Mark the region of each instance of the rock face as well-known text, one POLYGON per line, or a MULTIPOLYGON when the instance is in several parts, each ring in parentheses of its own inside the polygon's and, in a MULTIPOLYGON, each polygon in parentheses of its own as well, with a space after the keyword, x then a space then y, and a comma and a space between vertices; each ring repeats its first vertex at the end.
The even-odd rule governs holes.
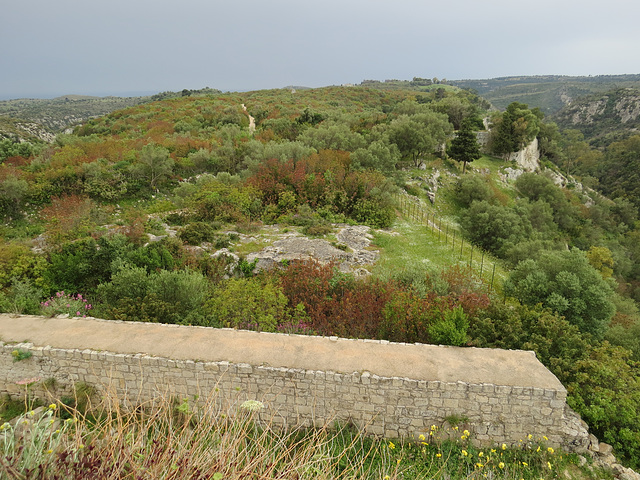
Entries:
POLYGON ((336 236, 338 243, 334 244, 322 239, 313 239, 301 236, 289 236, 273 242, 273 244, 256 253, 249 254, 246 260, 250 262, 257 259, 256 271, 274 268, 285 262, 293 260, 316 260, 321 263, 336 262, 339 266, 340 270, 344 272, 354 272, 358 274, 364 274, 362 266, 374 264, 380 255, 377 251, 367 250, 371 242, 371 237, 368 226, 343 226, 336 236))
POLYGON ((602 146, 630 134, 637 134, 640 127, 640 90, 636 88, 617 88, 602 94, 597 94, 577 99, 569 105, 549 117, 553 121, 562 129, 579 129, 588 141, 597 141, 598 146, 602 146))
POLYGON ((539 162, 540 156, 538 141, 536 137, 532 142, 523 149, 518 152, 512 153, 509 157, 509 161, 514 161, 522 169, 528 172, 533 172, 540 168, 539 162))

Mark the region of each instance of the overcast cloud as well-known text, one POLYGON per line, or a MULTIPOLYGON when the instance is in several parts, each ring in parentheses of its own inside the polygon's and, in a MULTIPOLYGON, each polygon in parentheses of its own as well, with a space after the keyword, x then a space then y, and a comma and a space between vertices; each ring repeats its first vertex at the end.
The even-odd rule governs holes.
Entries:
POLYGON ((514 0, 452 0, 443 3, 426 0, 229 0, 112 0, 98 3, 85 0, 14 0, 2 6, 3 26, 0 33, 0 98, 51 97, 66 94, 113 95, 208 87, 237 91, 284 87, 288 85, 319 86, 358 83, 365 79, 410 79, 415 76, 455 79, 524 75, 584 75, 640 73, 640 3, 636 0, 610 0, 606 2, 563 0, 525 2, 514 0))

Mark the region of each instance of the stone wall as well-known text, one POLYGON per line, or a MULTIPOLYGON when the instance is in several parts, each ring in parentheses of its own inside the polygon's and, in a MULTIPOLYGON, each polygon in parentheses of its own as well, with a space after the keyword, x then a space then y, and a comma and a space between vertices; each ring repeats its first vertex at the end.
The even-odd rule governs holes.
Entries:
POLYGON ((413 437, 428 431, 433 424, 440 425, 450 416, 465 416, 468 420, 462 427, 472 431, 477 442, 496 443, 516 443, 528 434, 548 437, 551 445, 566 446, 583 444, 588 432, 566 407, 566 391, 563 387, 543 388, 460 381, 442 381, 380 376, 369 372, 342 373, 307 369, 264 366, 222 361, 177 360, 143 354, 115 353, 104 351, 39 347, 30 343, 8 344, 0 342, 0 394, 24 395, 25 387, 16 383, 23 379, 39 377, 40 381, 32 386, 31 395, 44 396, 46 384, 58 396, 71 394, 73 384, 83 382, 96 387, 99 393, 108 391, 133 404, 161 395, 181 397, 199 395, 200 401, 211 400, 230 413, 245 400, 260 400, 266 407, 261 416, 277 425, 322 425, 336 420, 351 421, 371 434, 389 437, 413 437), (32 353, 31 357, 15 362, 11 352, 18 349, 32 353))

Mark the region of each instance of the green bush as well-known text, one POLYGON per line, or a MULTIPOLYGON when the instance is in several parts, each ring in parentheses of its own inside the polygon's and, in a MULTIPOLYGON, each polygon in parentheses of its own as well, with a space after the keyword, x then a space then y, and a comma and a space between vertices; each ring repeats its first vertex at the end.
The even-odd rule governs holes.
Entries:
POLYGON ((176 271, 163 270, 158 273, 148 274, 144 268, 122 263, 118 267, 110 282, 102 284, 98 287, 97 294, 101 302, 99 307, 100 315, 121 320, 162 322, 160 323, 198 324, 202 323, 202 308, 208 292, 208 282, 202 274, 188 270, 176 271))
POLYGON ((208 316, 207 324, 213 326, 246 329, 270 332, 275 332, 279 323, 284 323, 288 318, 288 301, 281 288, 274 282, 268 279, 239 278, 230 280, 221 286, 207 302, 206 309, 208 316))
POLYGON ((455 192, 455 201, 461 206, 467 208, 475 201, 486 201, 493 204, 494 197, 486 179, 478 175, 470 174, 466 174, 461 177, 456 184, 454 192, 455 192))
POLYGON ((430 325, 428 329, 433 344, 460 346, 467 342, 467 331, 469 327, 469 322, 467 316, 461 307, 457 307, 452 310, 446 312, 443 319, 437 321, 430 325))
POLYGON ((178 236, 185 244, 197 246, 205 242, 212 242, 215 236, 215 231, 211 225, 205 222, 193 222, 182 228, 178 234, 178 236))
POLYGON ((392 205, 385 205, 373 199, 360 198, 353 207, 353 217, 356 221, 378 228, 386 228, 391 226, 395 217, 395 211, 392 205))
POLYGON ((507 294, 517 298, 520 302, 532 306, 540 303, 562 315, 571 323, 577 326, 581 331, 589 333, 601 339, 608 323, 615 312, 615 306, 610 299, 614 296, 611 287, 589 263, 585 254, 576 248, 570 251, 551 251, 543 252, 535 259, 529 259, 519 263, 511 273, 504 287, 507 294))
POLYGON ((40 299, 42 296, 42 291, 33 285, 30 279, 21 280, 14 278, 6 294, 0 292, 0 311, 18 314, 29 314, 33 315, 40 313, 40 299))
POLYGON ((320 237, 324 236, 332 232, 333 229, 328 225, 313 225, 304 228, 303 231, 304 234, 309 236, 320 237))

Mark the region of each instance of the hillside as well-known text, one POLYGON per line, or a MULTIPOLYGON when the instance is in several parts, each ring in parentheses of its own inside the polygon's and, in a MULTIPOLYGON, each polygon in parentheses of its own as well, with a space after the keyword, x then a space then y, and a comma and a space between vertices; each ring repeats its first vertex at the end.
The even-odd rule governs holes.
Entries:
POLYGON ((625 199, 610 200, 553 168, 530 173, 503 159, 535 139, 565 158, 569 150, 544 128, 537 113, 517 104, 495 119, 499 134, 490 145, 501 157, 472 155, 468 167, 446 155, 456 128, 478 128, 487 112, 481 98, 454 87, 380 89, 361 86, 235 93, 179 94, 126 108, 87 121, 73 133, 59 136, 55 146, 41 151, 10 153, 0 167, 0 204, 4 221, 0 228, 0 308, 8 312, 81 315, 88 313, 102 318, 390 340, 398 342, 531 349, 569 390, 569 402, 627 464, 637 466, 640 458, 640 317, 636 303, 640 296, 638 211, 625 199), (321 239, 337 259, 349 256, 357 268, 347 270, 330 263, 300 262, 281 256, 283 244, 305 237, 309 251, 321 239), (371 245, 344 236, 346 226, 366 229, 371 245), (259 267, 258 253, 271 252, 271 269, 259 267))
POLYGON ((561 129, 578 129, 590 143, 595 146, 603 147, 614 141, 623 140, 630 136, 640 132, 640 88, 619 88, 602 93, 587 96, 577 99, 549 117, 549 120, 556 122, 561 129))
POLYGON ((640 88, 640 75, 620 75, 574 76, 542 75, 540 76, 525 76, 507 77, 479 80, 451 80, 446 83, 467 89, 472 89, 499 109, 503 110, 511 103, 515 101, 527 104, 532 108, 537 107, 546 115, 550 115, 572 103, 578 98, 592 94, 601 93, 617 88, 640 88))
POLYGON ((38 124, 53 133, 61 132, 73 125, 85 122, 89 119, 101 116, 116 110, 124 108, 148 101, 148 97, 132 97, 128 98, 118 97, 94 97, 75 95, 70 95, 51 99, 20 99, 0 101, 0 118, 7 117, 25 122, 38 124))

